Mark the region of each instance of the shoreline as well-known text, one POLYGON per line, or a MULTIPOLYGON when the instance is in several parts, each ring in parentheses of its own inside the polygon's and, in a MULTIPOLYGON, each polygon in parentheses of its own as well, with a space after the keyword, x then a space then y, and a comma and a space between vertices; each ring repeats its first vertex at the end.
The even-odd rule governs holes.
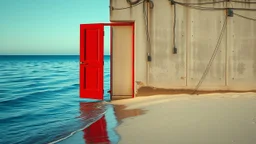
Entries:
POLYGON ((78 143, 111 143, 138 144, 143 143, 152 144, 160 142, 164 144, 174 143, 177 144, 185 144, 189 143, 196 144, 215 143, 222 144, 253 144, 256 142, 256 138, 254 135, 256 132, 256 93, 227 93, 229 94, 215 93, 217 94, 187 95, 189 94, 169 95, 158 95, 146 97, 137 97, 134 99, 130 99, 116 100, 108 103, 108 107, 106 112, 100 120, 95 122, 87 129, 81 131, 64 141, 60 142, 65 144, 73 142, 78 143))

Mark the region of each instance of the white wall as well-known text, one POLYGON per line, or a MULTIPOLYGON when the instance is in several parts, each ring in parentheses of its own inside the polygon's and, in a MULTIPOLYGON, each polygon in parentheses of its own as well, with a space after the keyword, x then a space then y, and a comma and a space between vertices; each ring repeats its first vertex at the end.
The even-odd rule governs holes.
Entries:
MULTIPOLYGON (((152 61, 148 63, 146 58, 147 54, 147 45, 143 12, 143 4, 139 5, 130 9, 122 10, 112 10, 110 13, 111 21, 135 21, 135 80, 140 81, 143 86, 151 86, 159 88, 178 89, 193 89, 196 85, 201 77, 209 61, 217 42, 225 17, 226 11, 201 11, 192 9, 177 5, 176 40, 176 46, 178 49, 178 54, 173 54, 173 7, 168 0, 153 0, 155 6, 150 12, 149 18, 150 22, 150 29, 152 44, 151 50, 152 54, 152 61), (149 69, 146 68, 149 64, 149 69)), ((223 37, 220 49, 205 80, 199 90, 256 90, 256 22, 235 16, 228 18, 227 28, 223 37)), ((125 0, 110 0, 110 5, 116 8, 129 6, 125 0)), ((245 4, 233 3, 233 7, 248 8, 252 8, 256 9, 256 4, 245 4)), ((249 17, 256 18, 256 12, 242 11, 233 11, 249 17)), ((179 2, 211 2, 214 0, 179 0, 179 2)), ((219 3, 212 5, 202 5, 210 7, 226 7, 227 3, 219 3)))

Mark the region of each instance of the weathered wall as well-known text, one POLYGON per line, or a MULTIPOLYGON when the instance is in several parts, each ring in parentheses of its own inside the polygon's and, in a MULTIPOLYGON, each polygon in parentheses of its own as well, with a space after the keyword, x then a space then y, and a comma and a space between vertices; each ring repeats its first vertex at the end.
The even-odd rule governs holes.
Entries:
MULTIPOLYGON (((173 7, 168 0, 154 0, 154 8, 150 10, 149 19, 149 27, 151 39, 151 51, 152 61, 147 63, 147 43, 144 18, 143 13, 143 6, 142 4, 135 7, 123 10, 111 10, 110 15, 111 21, 135 21, 135 79, 147 86, 151 86, 159 88, 178 89, 193 89, 200 79, 213 53, 225 19, 226 11, 203 11, 192 9, 178 5, 176 5, 176 46, 178 49, 178 54, 173 54, 173 7)), ((234 17, 228 17, 227 28, 223 36, 219 51, 213 63, 211 68, 200 89, 201 90, 256 90, 256 22, 241 18, 234 15, 234 17)), ((124 0, 110 0, 110 3, 114 8, 127 7, 130 5, 124 0)), ((232 7, 247 8, 252 8, 256 9, 256 4, 247 4, 233 3, 232 7)), ((233 11, 249 17, 256 18, 256 12, 246 11, 233 11)), ((219 4, 202 5, 209 7, 221 7, 232 6, 228 3, 217 3, 219 4)), ((179 0, 179 2, 211 2, 214 0, 179 0)))

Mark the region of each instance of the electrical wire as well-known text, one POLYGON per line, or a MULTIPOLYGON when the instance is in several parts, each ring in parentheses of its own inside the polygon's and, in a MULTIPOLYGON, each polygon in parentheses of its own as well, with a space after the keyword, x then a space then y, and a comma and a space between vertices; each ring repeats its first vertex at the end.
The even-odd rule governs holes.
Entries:
MULTIPOLYGON (((218 52, 221 42, 224 32, 227 26, 227 15, 226 18, 222 28, 221 33, 218 39, 218 41, 216 45, 215 49, 211 58, 201 78, 195 88, 192 94, 195 94, 199 88, 202 84, 207 75, 208 74, 214 60, 218 52)), ((179 4, 179 5, 195 9, 200 10, 216 11, 221 10, 226 10, 230 8, 215 8, 207 7, 195 6, 197 5, 201 5, 199 4, 201 3, 183 3, 177 2, 172 0, 175 6, 175 4, 179 4)), ((233 8, 233 6, 232 2, 236 2, 238 1, 233 1, 231 0, 229 1, 231 5, 233 10, 251 11, 256 11, 256 9, 237 8, 233 8)), ((256 21, 256 19, 251 18, 247 17, 234 13, 234 15, 247 19, 251 20, 256 21)), ((202 3, 201 4, 202 5, 207 3, 203 3, 202 3)), ((208 3, 207 4, 212 4, 214 3, 209 3, 208 3)), ((219 3, 220 2, 215 2, 215 3, 219 3)))
POLYGON ((251 4, 256 4, 255 0, 254 2, 248 1, 242 1, 232 0, 232 2, 238 3, 251 4))
POLYGON ((225 29, 226 31, 227 23, 227 15, 225 18, 225 22, 223 24, 221 32, 217 42, 216 46, 209 62, 201 78, 195 88, 193 92, 191 93, 194 94, 195 94, 203 82, 208 73, 215 58, 219 50, 219 49, 222 39, 225 29))
POLYGON ((252 9, 240 8, 233 8, 231 9, 235 10, 248 11, 256 11, 256 9, 252 9))
POLYGON ((153 9, 154 7, 154 2, 152 0, 148 0, 150 4, 150 8, 153 9))
POLYGON ((144 0, 140 2, 140 0, 136 1, 136 3, 131 3, 129 2, 131 1, 127 0, 128 3, 132 4, 134 4, 128 7, 120 8, 116 8, 112 7, 112 10, 123 10, 131 8, 137 6, 141 4, 143 4, 143 12, 145 23, 146 33, 148 45, 148 56, 151 56, 151 39, 149 34, 148 21, 148 12, 146 12, 145 3, 148 2, 150 3, 150 9, 153 9, 154 7, 154 2, 151 0, 144 0))
POLYGON ((256 19, 250 18, 236 13, 232 13, 235 15, 242 18, 254 21, 256 21, 256 19))
POLYGON ((172 0, 169 0, 177 3, 179 3, 187 5, 201 5, 214 4, 226 2, 232 2, 239 3, 252 4, 256 4, 256 1, 251 2, 253 1, 244 1, 230 0, 225 0, 217 1, 209 2, 195 3, 184 3, 172 0))
MULTIPOLYGON (((225 0, 223 1, 210 2, 200 3, 183 3, 172 0, 173 2, 183 6, 199 10, 217 11, 220 10, 225 10, 228 8, 221 8, 205 7, 199 6, 197 5, 202 5, 213 4, 225 2, 225 0)), ((139 2, 141 1, 135 1, 137 2, 133 4, 128 7, 118 8, 111 7, 112 10, 123 10, 138 6, 139 5, 145 2, 145 1, 149 1, 151 5, 150 7, 153 8, 154 6, 154 4, 152 0, 142 0, 144 1, 139 2)), ((232 8, 233 10, 250 11, 256 11, 256 9, 239 8, 232 8)), ((233 0, 229 2, 244 3, 253 4, 255 3, 256 5, 256 2, 248 2, 236 1, 233 0)))
POLYGON ((175 50, 176 46, 176 4, 174 4, 174 17, 173 30, 173 47, 175 50))
POLYGON ((146 13, 146 9, 145 4, 147 2, 150 2, 150 6, 151 10, 154 6, 154 5, 153 1, 149 0, 151 1, 144 0, 143 9, 144 20, 145 22, 146 33, 148 46, 148 56, 151 56, 151 39, 149 33, 148 18, 148 8, 146 13))
MULTIPOLYGON (((182 6, 187 7, 194 9, 201 10, 214 11, 225 10, 229 8, 220 8, 208 7, 204 7, 195 5, 191 5, 188 3, 183 3, 175 1, 171 1, 182 6)), ((252 9, 242 8, 231 8, 234 10, 249 11, 256 11, 256 9, 252 9)))
POLYGON ((197 3, 183 3, 172 0, 170 1, 174 1, 172 2, 176 3, 174 2, 186 5, 201 5, 214 4, 226 2, 226 0, 217 1, 213 2, 215 1, 211 2, 197 3))
POLYGON ((139 5, 144 3, 144 1, 138 3, 128 6, 130 7, 117 8, 111 7, 112 10, 123 10, 127 9, 138 6, 139 5))
POLYGON ((142 0, 137 0, 133 2, 130 0, 126 0, 128 4, 129 3, 131 5, 139 4, 138 3, 142 0))
POLYGON ((207 7, 195 6, 182 3, 176 2, 174 2, 182 6, 191 8, 199 10, 206 10, 215 11, 222 10, 226 10, 226 8, 215 8, 207 7))

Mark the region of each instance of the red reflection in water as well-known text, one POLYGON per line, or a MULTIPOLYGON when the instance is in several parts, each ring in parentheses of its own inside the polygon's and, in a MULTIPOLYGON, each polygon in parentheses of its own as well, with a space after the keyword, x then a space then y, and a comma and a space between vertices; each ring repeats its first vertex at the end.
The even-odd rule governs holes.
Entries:
POLYGON ((99 119, 99 120, 94 123, 89 127, 83 130, 84 134, 84 138, 87 144, 88 143, 110 143, 109 138, 108 140, 108 136, 107 129, 105 116, 103 116, 103 117, 99 119))
MULTIPOLYGON (((105 115, 103 115, 99 120, 95 122, 87 128, 83 130, 84 134, 83 139, 84 137, 85 142, 90 144, 91 143, 96 144, 94 143, 106 144, 110 143, 110 140, 108 138, 107 124, 106 122, 105 115)), ((99 103, 80 103, 80 105, 81 117, 85 118, 92 117, 96 117, 101 114, 104 113, 105 110, 104 105, 103 105, 99 103), (91 115, 89 116, 86 115, 91 115)))
MULTIPOLYGON (((125 110, 126 106, 122 105, 110 105, 113 106, 112 113, 115 114, 115 118, 113 120, 113 117, 110 119, 109 115, 105 114, 97 121, 95 122, 87 128, 83 130, 83 138, 87 144, 92 144, 90 143, 97 144, 107 144, 111 143, 110 139, 108 133, 107 126, 109 126, 109 123, 116 121, 119 123, 124 119, 130 117, 138 116, 139 115, 144 114, 145 111, 140 109, 131 109, 125 110)), ((80 103, 80 109, 81 113, 80 118, 87 120, 91 118, 95 118, 100 115, 101 115, 105 112, 107 108, 111 108, 101 103, 80 103)), ((108 130, 114 132, 115 130, 116 129, 112 128, 108 130)), ((118 143, 119 139, 119 138, 115 139, 118 143)), ((113 136, 112 138, 111 140, 113 140, 113 136)), ((111 109, 107 109, 110 110, 111 110, 111 109)))

